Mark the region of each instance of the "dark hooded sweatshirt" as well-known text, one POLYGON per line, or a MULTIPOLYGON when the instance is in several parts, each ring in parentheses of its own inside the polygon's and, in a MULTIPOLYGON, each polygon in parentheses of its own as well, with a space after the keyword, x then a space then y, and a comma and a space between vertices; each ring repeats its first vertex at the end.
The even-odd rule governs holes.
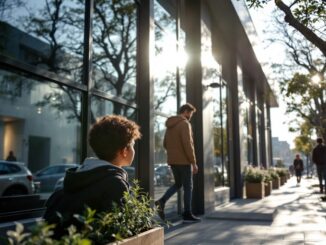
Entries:
POLYGON ((84 164, 77 168, 68 169, 65 176, 63 189, 56 191, 51 195, 46 204, 47 209, 44 215, 44 219, 51 224, 56 224, 55 233, 53 237, 57 239, 68 232, 64 230, 72 224, 74 224, 80 230, 81 225, 76 218, 73 217, 74 214, 83 214, 86 206, 97 212, 111 211, 114 203, 121 207, 122 203, 123 193, 129 190, 129 185, 127 181, 127 175, 126 171, 119 167, 113 165, 101 160, 92 158, 85 160, 84 164))

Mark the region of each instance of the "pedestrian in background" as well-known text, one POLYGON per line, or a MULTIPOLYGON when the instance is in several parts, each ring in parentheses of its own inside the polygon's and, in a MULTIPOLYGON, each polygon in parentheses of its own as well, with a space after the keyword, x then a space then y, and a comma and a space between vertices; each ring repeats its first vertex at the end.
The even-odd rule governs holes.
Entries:
POLYGON ((191 206, 192 200, 192 195, 193 183, 192 174, 196 174, 198 172, 198 168, 195 155, 192 130, 190 122, 189 122, 196 111, 195 107, 189 103, 184 104, 186 105, 181 106, 178 112, 178 115, 168 118, 166 122, 166 131, 163 144, 167 152, 167 162, 171 167, 175 181, 174 185, 171 186, 160 199, 154 202, 158 209, 158 213, 161 219, 165 221, 165 215, 164 210, 165 204, 169 199, 172 196, 182 187, 184 192, 184 209, 183 218, 184 222, 197 222, 201 219, 193 215, 191 206))
POLYGON ((15 157, 13 150, 12 152, 12 149, 9 153, 8 157, 5 159, 8 161, 17 161, 16 155, 15 157))
POLYGON ((316 164, 318 179, 319 179, 320 193, 323 193, 324 191, 324 187, 326 183, 326 147, 323 143, 323 139, 322 138, 318 138, 317 140, 317 144, 313 150, 312 155, 312 159, 315 164, 316 164))
POLYGON ((302 171, 303 173, 304 168, 302 159, 301 159, 299 154, 297 154, 296 157, 293 162, 293 165, 295 172, 297 180, 297 185, 299 185, 301 181, 302 171))

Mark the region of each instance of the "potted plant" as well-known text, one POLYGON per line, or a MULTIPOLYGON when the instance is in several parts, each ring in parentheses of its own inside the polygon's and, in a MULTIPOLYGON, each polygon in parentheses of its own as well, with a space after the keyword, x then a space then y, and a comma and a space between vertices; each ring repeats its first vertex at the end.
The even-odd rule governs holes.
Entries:
POLYGON ((253 198, 260 199, 264 197, 265 188, 264 187, 264 175, 262 171, 262 170, 253 167, 249 167, 245 170, 244 175, 245 185, 246 197, 249 198, 253 198))
POLYGON ((264 170, 264 173, 265 177, 264 175, 265 193, 264 192, 265 196, 269 196, 271 194, 272 190, 272 178, 270 173, 268 172, 270 171, 264 170))
POLYGON ((36 224, 29 233, 25 232, 22 224, 16 224, 16 230, 7 232, 9 244, 20 244, 24 245, 31 244, 46 244, 41 242, 46 240, 47 244, 80 244, 84 245, 97 244, 121 244, 125 245, 132 244, 151 244, 159 245, 164 244, 164 235, 163 228, 159 226, 154 222, 153 218, 155 214, 155 210, 150 205, 151 201, 149 197, 141 192, 139 186, 136 182, 131 188, 129 192, 124 193, 124 200, 125 204, 121 207, 114 207, 111 212, 97 214, 96 211, 88 208, 83 216, 77 215, 76 216, 83 226, 77 231, 76 227, 72 225, 68 228, 68 234, 60 238, 60 240, 53 240, 52 237, 54 225, 49 225, 42 221, 36 224))
POLYGON ((286 183, 287 177, 286 179, 287 173, 288 171, 284 168, 276 168, 276 171, 280 178, 280 182, 282 182, 279 184, 284 185, 286 183))
POLYGON ((271 168, 268 171, 272 179, 272 189, 279 189, 280 185, 280 178, 275 169, 271 168))

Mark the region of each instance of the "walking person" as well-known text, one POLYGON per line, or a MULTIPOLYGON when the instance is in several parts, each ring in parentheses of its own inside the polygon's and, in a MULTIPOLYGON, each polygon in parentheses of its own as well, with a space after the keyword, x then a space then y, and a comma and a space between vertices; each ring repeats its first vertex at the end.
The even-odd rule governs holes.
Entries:
POLYGON ((171 167, 175 182, 155 204, 158 209, 158 213, 161 219, 165 221, 165 215, 164 210, 165 204, 169 199, 172 196, 182 187, 184 192, 184 209, 183 218, 184 222, 197 222, 201 219, 193 215, 191 206, 192 200, 192 196, 193 182, 192 175, 198 173, 198 168, 195 155, 192 130, 190 122, 189 122, 196 111, 195 107, 188 102, 180 107, 178 114, 167 119, 166 124, 166 131, 163 144, 167 152, 167 162, 171 167))
POLYGON ((297 180, 297 185, 299 185, 301 181, 302 171, 303 173, 304 168, 302 159, 301 159, 299 154, 297 154, 296 157, 293 162, 293 165, 295 172, 297 180))
POLYGON ((323 193, 324 191, 324 187, 326 183, 326 147, 323 143, 323 139, 322 138, 318 138, 317 140, 317 144, 313 150, 312 155, 313 164, 314 163, 316 164, 318 179, 319 179, 320 193, 323 193), (324 185, 323 183, 324 180, 324 185))

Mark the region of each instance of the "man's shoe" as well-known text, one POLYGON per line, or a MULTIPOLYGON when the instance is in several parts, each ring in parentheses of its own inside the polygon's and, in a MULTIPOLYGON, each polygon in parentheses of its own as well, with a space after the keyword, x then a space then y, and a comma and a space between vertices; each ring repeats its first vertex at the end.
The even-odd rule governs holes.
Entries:
POLYGON ((185 213, 183 216, 183 222, 186 223, 191 223, 200 222, 201 220, 201 219, 195 216, 191 213, 185 213))
POLYGON ((165 221, 165 216, 164 209, 165 205, 161 202, 163 201, 158 200, 156 201, 154 202, 156 203, 154 203, 157 208, 157 212, 160 218, 164 221, 165 221))

